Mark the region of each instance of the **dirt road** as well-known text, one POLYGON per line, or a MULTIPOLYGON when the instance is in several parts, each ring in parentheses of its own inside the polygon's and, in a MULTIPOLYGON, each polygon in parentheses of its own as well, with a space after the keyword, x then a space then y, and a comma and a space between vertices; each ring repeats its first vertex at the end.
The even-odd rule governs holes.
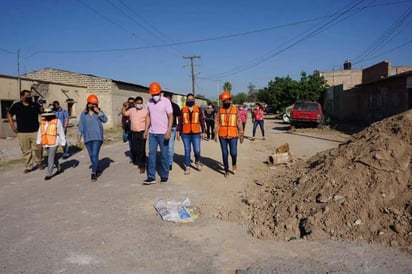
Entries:
MULTIPOLYGON (((234 273, 236 269, 245 269, 253 265, 249 273, 282 269, 283 273, 296 273, 296 267, 317 273, 412 273, 412 256, 393 249, 361 242, 308 241, 300 240, 285 242, 257 240, 249 235, 242 216, 231 216, 231 212, 243 206, 242 197, 246 185, 254 184, 268 172, 277 172, 264 164, 273 148, 286 142, 290 144, 293 157, 308 157, 319 151, 335 147, 348 136, 334 132, 301 132, 297 134, 286 133, 285 126, 272 120, 266 120, 267 140, 245 141, 239 148, 239 173, 226 179, 219 170, 221 161, 220 148, 216 142, 202 142, 203 168, 201 172, 194 171, 186 177, 178 164, 183 161, 183 148, 181 142, 176 142, 176 161, 168 183, 148 186, 141 185, 146 176, 138 174, 137 168, 132 166, 125 154, 128 146, 122 142, 104 146, 101 152, 101 165, 105 168, 97 183, 90 182, 89 163, 86 151, 82 151, 65 160, 61 160, 65 173, 44 182, 44 172, 39 170, 24 175, 22 165, 18 164, 0 168, 0 273, 234 273), (179 201, 188 196, 193 204, 200 207, 201 216, 194 224, 176 224, 162 221, 152 204, 159 199, 179 201)), ((250 123, 246 132, 250 134, 250 123)))

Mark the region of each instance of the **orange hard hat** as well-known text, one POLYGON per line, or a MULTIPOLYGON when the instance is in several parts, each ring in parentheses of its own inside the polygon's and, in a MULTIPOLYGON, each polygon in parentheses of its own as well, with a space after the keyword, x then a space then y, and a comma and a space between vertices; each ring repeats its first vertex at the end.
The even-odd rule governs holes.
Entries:
POLYGON ((88 96, 87 99, 87 103, 95 104, 97 105, 99 103, 98 98, 96 95, 92 94, 88 96))
POLYGON ((160 94, 162 89, 161 88, 160 84, 156 82, 152 82, 149 87, 149 91, 150 95, 155 95, 160 94))
POLYGON ((225 101, 226 100, 231 99, 231 95, 229 91, 223 91, 220 96, 221 101, 225 101))

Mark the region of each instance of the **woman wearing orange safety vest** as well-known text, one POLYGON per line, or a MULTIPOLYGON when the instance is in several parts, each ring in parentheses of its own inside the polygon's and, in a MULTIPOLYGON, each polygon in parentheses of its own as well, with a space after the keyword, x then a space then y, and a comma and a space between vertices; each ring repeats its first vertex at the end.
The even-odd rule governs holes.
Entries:
POLYGON ((63 126, 60 120, 56 116, 51 107, 49 107, 41 115, 42 119, 41 120, 40 125, 37 136, 37 146, 46 148, 48 156, 48 163, 46 175, 44 179, 48 180, 52 178, 53 167, 55 166, 57 170, 54 176, 62 172, 56 153, 58 146, 64 147, 66 143, 66 140, 63 126))
POLYGON ((229 170, 228 155, 230 151, 232 162, 232 172, 234 175, 237 171, 237 145, 238 139, 242 144, 244 139, 243 129, 239 113, 239 110, 236 106, 232 105, 231 95, 229 91, 225 91, 220 95, 220 99, 222 102, 222 107, 220 107, 219 111, 216 117, 215 128, 215 142, 219 138, 221 148, 224 167, 224 176, 229 178, 229 170))
POLYGON ((201 141, 205 136, 205 122, 204 118, 203 113, 199 106, 195 105, 195 98, 193 94, 188 94, 186 97, 186 104, 181 110, 178 122, 176 137, 179 141, 181 136, 184 145, 185 153, 185 158, 184 162, 185 166, 185 170, 184 174, 186 175, 190 174, 190 170, 191 162, 190 158, 191 152, 191 148, 193 145, 193 151, 194 151, 196 170, 201 171, 200 155, 201 151, 200 146, 201 141))

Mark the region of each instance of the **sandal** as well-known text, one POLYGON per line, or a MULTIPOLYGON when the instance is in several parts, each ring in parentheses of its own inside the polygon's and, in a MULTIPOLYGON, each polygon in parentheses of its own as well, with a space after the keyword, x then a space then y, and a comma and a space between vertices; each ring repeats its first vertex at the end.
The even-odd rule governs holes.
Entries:
POLYGON ((224 177, 227 178, 229 177, 229 172, 225 172, 224 177))

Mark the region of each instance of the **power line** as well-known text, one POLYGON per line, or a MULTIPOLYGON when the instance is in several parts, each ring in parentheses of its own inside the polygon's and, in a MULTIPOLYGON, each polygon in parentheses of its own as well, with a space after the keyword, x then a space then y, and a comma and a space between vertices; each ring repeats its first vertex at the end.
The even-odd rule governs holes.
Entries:
POLYGON ((213 76, 210 78, 222 78, 230 76, 248 70, 257 66, 284 52, 289 49, 302 42, 314 36, 323 31, 327 28, 338 19, 344 15, 351 11, 357 6, 361 4, 365 0, 359 0, 351 3, 350 6, 341 12, 335 13, 336 15, 325 23, 315 29, 304 35, 300 38, 294 42, 287 46, 261 59, 254 62, 250 65, 244 66, 246 65, 231 70, 225 73, 213 76))
POLYGON ((2 48, 0 48, 0 50, 4 52, 12 55, 16 55, 17 53, 18 52, 13 52, 9 50, 2 48))
POLYGON ((386 51, 376 55, 372 56, 367 59, 364 59, 360 61, 356 62, 352 63, 354 64, 357 64, 361 62, 368 61, 375 58, 379 57, 394 51, 407 45, 412 43, 412 39, 398 46, 386 51))
MULTIPOLYGON (((266 28, 262 28, 243 32, 235 33, 213 37, 177 42, 173 42, 161 44, 146 46, 123 48, 101 49, 96 49, 86 50, 82 49, 76 50, 42 50, 32 53, 27 59, 39 54, 71 54, 94 53, 105 53, 125 51, 130 51, 148 49, 169 47, 213 41, 245 36, 262 32, 266 32, 284 28, 308 23, 335 16, 338 13, 333 13, 333 14, 316 17, 304 20, 281 25, 274 26, 266 28)), ((121 25, 113 21, 85 3, 81 0, 76 0, 80 3, 92 11, 97 15, 112 24, 119 27, 133 36, 137 37, 135 33, 130 32, 121 25)), ((407 2, 411 2, 412 0, 405 0, 403 1, 399 1, 372 5, 368 5, 367 8, 380 7, 385 6, 402 4, 407 2)), ((132 10, 129 6, 122 1, 119 2, 129 9, 127 10, 132 10)), ((354 12, 365 9, 365 7, 361 7, 352 11, 354 12)))
POLYGON ((127 29, 122 26, 122 25, 115 22, 108 17, 102 14, 92 7, 87 4, 83 1, 81 0, 77 0, 78 2, 90 10, 98 16, 102 18, 108 22, 118 27, 132 36, 136 38, 140 39, 142 38, 137 37, 137 35, 133 32, 128 31, 127 29))
MULTIPOLYGON (((138 26, 142 28, 149 33, 164 43, 171 43, 169 39, 165 39, 166 35, 163 34, 149 23, 146 21, 136 12, 129 6, 122 1, 120 1, 120 3, 128 12, 132 12, 135 16, 140 18, 141 21, 145 21, 145 24, 144 24, 136 20, 135 17, 131 16, 120 7, 115 5, 112 1, 113 0, 106 0, 110 5, 120 12, 130 20, 138 26), (146 24, 150 26, 148 27, 145 25, 146 24)), ((181 55, 181 53, 179 54, 175 48, 171 47, 172 48, 173 48, 175 52, 173 53, 176 55, 181 55)))
POLYGON ((373 54, 380 48, 392 37, 392 39, 400 32, 400 28, 402 25, 412 13, 412 7, 410 7, 405 13, 398 17, 392 25, 388 28, 367 48, 352 61, 355 63, 360 63, 373 54))

